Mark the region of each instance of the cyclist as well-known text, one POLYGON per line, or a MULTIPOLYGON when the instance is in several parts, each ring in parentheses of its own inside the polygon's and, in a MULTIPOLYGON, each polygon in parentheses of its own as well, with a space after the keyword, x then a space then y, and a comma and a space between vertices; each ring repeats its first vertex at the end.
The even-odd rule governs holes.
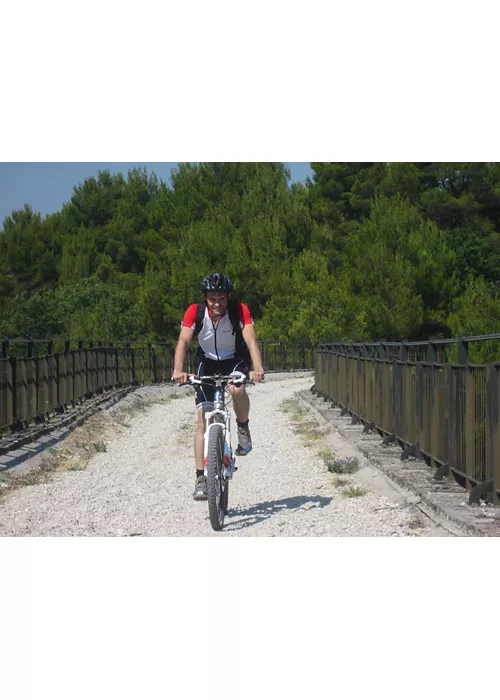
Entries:
MULTIPOLYGON (((235 370, 243 372, 251 381, 260 382, 264 377, 262 360, 250 311, 245 304, 229 299, 233 286, 231 280, 226 276, 216 272, 205 277, 201 283, 201 289, 205 298, 205 307, 200 309, 203 315, 200 320, 199 304, 190 304, 184 315, 174 358, 173 380, 179 383, 187 382, 190 375, 182 370, 186 351, 196 331, 198 335, 197 375, 208 376, 219 374, 227 375, 235 370), (251 372, 249 359, 254 366, 251 372)), ((205 410, 213 407, 214 389, 208 385, 195 387, 195 401, 198 412, 198 422, 195 440, 196 481, 193 496, 194 500, 207 500, 207 493, 204 472, 204 448, 205 410)), ((249 414, 250 402, 244 386, 240 387, 229 386, 228 390, 232 394, 237 423, 238 443, 236 454, 244 456, 252 450, 252 443, 249 425, 249 414)))

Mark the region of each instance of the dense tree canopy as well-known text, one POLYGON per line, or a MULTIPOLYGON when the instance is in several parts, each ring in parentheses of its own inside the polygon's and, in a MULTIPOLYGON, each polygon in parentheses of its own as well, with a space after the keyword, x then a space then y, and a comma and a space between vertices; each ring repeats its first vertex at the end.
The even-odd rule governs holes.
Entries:
POLYGON ((54 335, 108 339, 175 339, 186 304, 199 299, 199 282, 205 274, 219 269, 234 280, 237 295, 250 305, 260 338, 317 341, 322 338, 393 340, 494 332, 500 328, 500 163, 312 163, 313 178, 304 184, 290 184, 290 174, 283 163, 185 163, 175 169, 169 186, 142 168, 130 171, 127 178, 104 171, 74 187, 71 199, 58 213, 43 218, 27 205, 5 219, 0 237, 0 335, 42 337, 54 335))

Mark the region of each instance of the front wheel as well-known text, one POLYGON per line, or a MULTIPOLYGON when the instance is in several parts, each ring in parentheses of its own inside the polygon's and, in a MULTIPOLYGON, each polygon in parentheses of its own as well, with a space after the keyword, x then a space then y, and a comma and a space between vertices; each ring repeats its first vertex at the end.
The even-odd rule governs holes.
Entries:
POLYGON ((209 515, 211 524, 214 530, 222 530, 225 515, 227 511, 228 491, 227 492, 228 481, 223 475, 224 447, 224 429, 222 425, 215 425, 210 428, 207 454, 208 458, 207 473, 207 484, 209 515))

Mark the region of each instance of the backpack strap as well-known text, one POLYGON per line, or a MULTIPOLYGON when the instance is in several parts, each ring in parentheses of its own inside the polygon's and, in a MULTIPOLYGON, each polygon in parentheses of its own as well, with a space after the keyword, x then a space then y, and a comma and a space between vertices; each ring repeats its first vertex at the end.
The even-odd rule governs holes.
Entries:
POLYGON ((249 349, 243 337, 243 333, 240 324, 239 310, 240 302, 235 299, 230 299, 228 305, 228 313, 233 329, 233 333, 236 337, 235 351, 237 356, 242 358, 245 362, 249 370, 251 369, 251 358, 249 349))
POLYGON ((229 299, 228 304, 228 314, 231 324, 233 328, 233 335, 242 335, 242 332, 240 324, 239 311, 239 304, 238 300, 234 299, 229 299))
POLYGON ((201 330, 205 314, 206 306, 205 302, 198 303, 196 316, 196 320, 195 333, 198 334, 201 330))

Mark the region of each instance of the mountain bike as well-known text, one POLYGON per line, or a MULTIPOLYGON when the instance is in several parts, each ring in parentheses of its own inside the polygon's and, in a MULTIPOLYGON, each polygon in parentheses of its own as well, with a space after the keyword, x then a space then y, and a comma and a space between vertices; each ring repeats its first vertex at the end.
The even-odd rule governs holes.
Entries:
POLYGON ((225 516, 228 512, 229 482, 232 478, 235 470, 235 453, 231 445, 231 414, 226 407, 225 398, 228 384, 237 387, 247 384, 252 384, 242 372, 234 371, 230 375, 190 376, 188 384, 192 386, 205 384, 215 387, 214 398, 214 409, 205 413, 204 454, 204 473, 206 480, 210 523, 214 530, 222 530, 225 516))

